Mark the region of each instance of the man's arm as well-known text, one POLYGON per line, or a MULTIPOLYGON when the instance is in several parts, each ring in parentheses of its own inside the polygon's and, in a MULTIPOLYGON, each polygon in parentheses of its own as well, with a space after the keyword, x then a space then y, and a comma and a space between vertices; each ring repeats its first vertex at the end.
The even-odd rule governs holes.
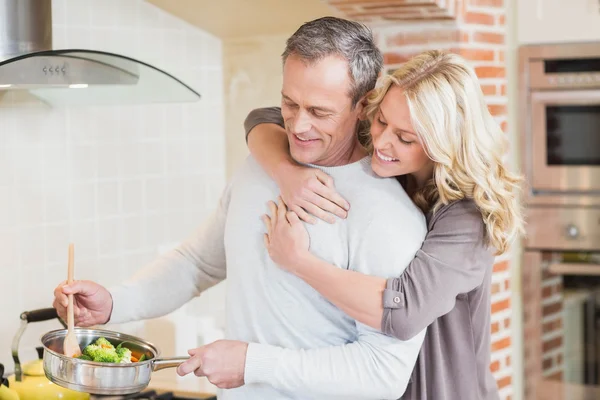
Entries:
POLYGON ((355 342, 334 347, 300 350, 287 349, 263 344, 250 343, 247 350, 244 380, 246 384, 263 383, 288 392, 307 391, 317 396, 340 396, 347 399, 364 398, 397 399, 403 395, 407 386, 425 335, 425 329, 409 341, 400 341, 358 323, 359 335, 355 342))
POLYGON ((231 189, 228 184, 217 208, 199 229, 177 248, 160 257, 145 267, 124 283, 110 289, 113 300, 113 308, 109 323, 117 323, 159 317, 175 310, 207 289, 226 278, 226 261, 224 245, 224 230, 231 189))

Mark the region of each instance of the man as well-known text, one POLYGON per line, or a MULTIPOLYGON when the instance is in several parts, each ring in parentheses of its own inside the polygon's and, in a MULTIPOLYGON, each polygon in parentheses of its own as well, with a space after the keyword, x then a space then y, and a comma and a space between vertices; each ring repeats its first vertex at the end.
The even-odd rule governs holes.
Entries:
MULTIPOLYGON (((178 248, 145 268, 130 281, 109 291, 99 285, 87 282, 76 285, 69 290, 59 286, 55 291, 55 306, 64 316, 65 293, 78 293, 78 307, 83 310, 79 325, 142 319, 163 315, 177 308, 227 276, 227 339, 190 351, 191 358, 178 368, 178 373, 204 375, 224 389, 221 399, 323 399, 344 398, 397 399, 403 394, 424 337, 424 331, 409 341, 400 341, 352 320, 301 280, 277 267, 270 259, 263 243, 264 228, 259 217, 267 211, 266 204, 277 197, 279 189, 250 156, 229 183, 215 212, 205 226, 178 248)), ((373 88, 382 65, 382 58, 368 29, 357 23, 329 17, 305 23, 288 41, 284 54, 283 109, 293 157, 299 162, 319 167, 336 179, 336 187, 353 205, 353 214, 335 224, 318 223, 308 227, 312 252, 340 267, 381 276, 397 276, 401 271, 398 266, 408 264, 420 246, 426 232, 424 217, 395 180, 376 177, 370 168, 370 159, 358 141, 356 133, 366 94, 373 88)))

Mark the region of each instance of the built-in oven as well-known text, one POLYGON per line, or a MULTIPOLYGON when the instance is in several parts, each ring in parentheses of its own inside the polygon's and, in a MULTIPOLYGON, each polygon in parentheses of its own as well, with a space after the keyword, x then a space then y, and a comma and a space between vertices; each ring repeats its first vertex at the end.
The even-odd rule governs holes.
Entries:
POLYGON ((600 194, 600 44, 525 46, 522 51, 522 80, 527 84, 522 87, 524 99, 522 117, 524 132, 524 143, 523 150, 526 155, 525 171, 531 196, 551 204, 568 202, 570 196, 574 203, 581 204, 579 196, 595 195, 600 194), (547 197, 557 198, 562 197, 558 202, 547 197))
POLYGON ((600 192, 600 81, 597 90, 557 90, 533 92, 531 96, 532 142, 532 169, 531 184, 534 191, 544 193, 579 193, 600 192))
POLYGON ((600 397, 600 42, 582 44, 528 45, 520 48, 520 95, 519 114, 522 158, 526 184, 524 199, 527 219, 526 234, 523 242, 522 279, 524 344, 525 400, 553 398, 568 400, 600 397), (585 394, 575 396, 569 388, 585 394))

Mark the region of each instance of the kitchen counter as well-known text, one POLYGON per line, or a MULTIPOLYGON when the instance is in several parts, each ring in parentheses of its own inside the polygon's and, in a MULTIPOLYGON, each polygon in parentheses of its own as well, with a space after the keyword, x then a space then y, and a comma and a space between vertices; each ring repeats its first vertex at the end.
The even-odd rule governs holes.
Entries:
POLYGON ((536 400, 587 400, 600 399, 600 387, 594 387, 565 383, 558 381, 546 380, 541 383, 536 400))

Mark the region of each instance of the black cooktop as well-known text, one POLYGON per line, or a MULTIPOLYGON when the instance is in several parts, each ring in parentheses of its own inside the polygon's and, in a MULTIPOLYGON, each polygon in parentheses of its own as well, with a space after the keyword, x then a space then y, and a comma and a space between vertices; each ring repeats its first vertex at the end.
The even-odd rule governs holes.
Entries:
POLYGON ((217 396, 207 397, 182 397, 174 395, 173 392, 158 393, 154 390, 147 390, 142 392, 134 394, 122 396, 100 396, 96 395, 92 397, 99 400, 103 399, 118 400, 116 399, 125 400, 131 400, 135 399, 148 400, 217 400, 217 396))

